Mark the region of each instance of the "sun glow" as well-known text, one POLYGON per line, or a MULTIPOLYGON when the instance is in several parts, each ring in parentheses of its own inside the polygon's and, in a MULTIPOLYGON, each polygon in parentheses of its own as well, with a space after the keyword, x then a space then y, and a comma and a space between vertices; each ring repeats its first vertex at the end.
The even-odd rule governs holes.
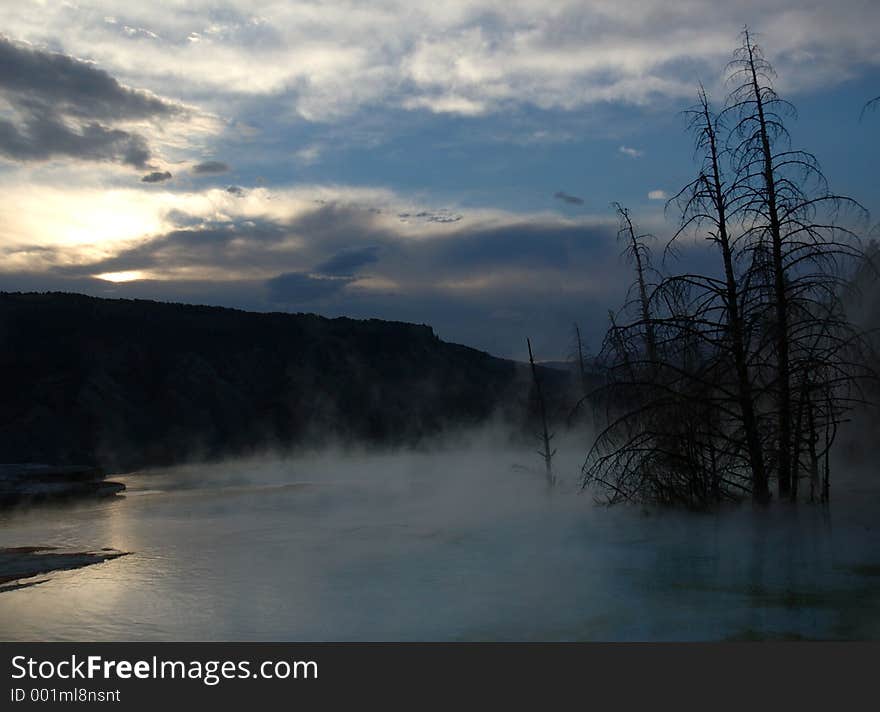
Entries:
POLYGON ((95 275, 94 276, 99 279, 115 283, 120 283, 133 281, 145 278, 144 272, 138 271, 121 271, 119 272, 112 272, 95 275))

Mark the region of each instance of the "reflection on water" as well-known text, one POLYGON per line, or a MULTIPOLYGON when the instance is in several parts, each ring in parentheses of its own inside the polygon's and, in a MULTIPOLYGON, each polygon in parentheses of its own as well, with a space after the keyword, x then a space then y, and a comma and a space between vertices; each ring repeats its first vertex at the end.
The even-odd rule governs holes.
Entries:
POLYGON ((605 509, 569 488, 548 497, 540 477, 510 466, 530 456, 488 451, 348 457, 322 455, 289 462, 268 461, 179 468, 124 477, 130 491, 122 498, 0 514, 2 546, 40 545, 94 549, 110 546, 135 555, 83 569, 55 573, 40 586, 0 594, 0 640, 246 640, 454 640, 461 639, 542 640, 679 640, 763 637, 880 638, 880 542, 873 524, 880 500, 872 494, 836 506, 830 519, 819 507, 757 515, 747 509, 716 515, 651 514, 634 508, 605 509))

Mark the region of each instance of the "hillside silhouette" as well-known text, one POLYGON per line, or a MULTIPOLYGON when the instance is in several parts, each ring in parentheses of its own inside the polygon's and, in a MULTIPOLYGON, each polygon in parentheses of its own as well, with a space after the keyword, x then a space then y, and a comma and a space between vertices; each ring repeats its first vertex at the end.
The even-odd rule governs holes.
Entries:
MULTIPOLYGON (((482 422, 499 412, 515 419, 528 390, 527 366, 466 347, 441 341, 428 326, 376 320, 330 319, 311 314, 253 313, 224 308, 121 299, 102 299, 67 293, 0 293, 0 369, 4 383, 0 396, 0 462, 86 463, 120 469, 246 454, 268 448, 286 451, 338 441, 389 446, 411 444, 426 436, 482 422)), ((557 371, 543 369, 550 388, 568 377, 557 371)))

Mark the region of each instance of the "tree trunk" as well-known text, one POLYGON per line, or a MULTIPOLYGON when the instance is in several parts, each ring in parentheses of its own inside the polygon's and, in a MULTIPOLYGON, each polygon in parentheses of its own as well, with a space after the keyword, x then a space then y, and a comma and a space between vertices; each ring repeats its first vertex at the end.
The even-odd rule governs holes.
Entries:
POLYGON ((582 392, 581 395, 585 397, 588 393, 586 372, 583 351, 583 346, 580 332, 578 324, 575 324, 575 330, 577 342, 579 372, 582 392))
POLYGON ((645 329, 645 336, 647 357, 652 366, 657 366, 657 353, 653 322, 651 318, 645 270, 639 243, 632 221, 626 208, 619 207, 618 212, 623 221, 631 243, 633 256, 635 261, 641 314, 645 329))
POLYGON ((527 339, 531 371, 540 413, 542 428, 541 440, 542 442, 542 449, 539 453, 544 458, 547 484, 551 487, 555 484, 555 478, 552 467, 552 458, 555 451, 551 451, 550 442, 553 436, 549 434, 547 421, 545 404, 536 367, 533 356, 530 339, 527 339))
POLYGON ((734 272, 732 249, 727 228, 726 204, 723 191, 715 131, 705 94, 701 96, 709 141, 710 158, 713 171, 711 190, 713 195, 718 222, 718 235, 723 258, 728 316, 737 380, 737 392, 752 474, 752 498, 759 503, 765 503, 770 500, 769 483, 760 438, 746 353, 745 332, 739 308, 736 277, 734 272))
POLYGON ((780 498, 788 496, 791 488, 791 414, 790 369, 788 334, 788 304, 783 257, 783 247, 772 152, 764 108, 764 103, 758 78, 752 44, 747 32, 746 40, 753 91, 758 117, 763 163, 763 178, 772 249, 772 265, 775 306, 778 430, 778 490, 780 498))

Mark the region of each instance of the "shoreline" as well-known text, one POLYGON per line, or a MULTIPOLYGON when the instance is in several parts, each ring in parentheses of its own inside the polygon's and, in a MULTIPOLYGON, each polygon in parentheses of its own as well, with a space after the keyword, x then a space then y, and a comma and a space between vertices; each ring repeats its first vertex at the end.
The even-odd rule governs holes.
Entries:
POLYGON ((0 464, 0 508, 29 503, 91 497, 105 497, 114 496, 124 491, 126 487, 123 483, 105 479, 109 476, 102 468, 86 465, 56 465, 37 463, 0 464))

